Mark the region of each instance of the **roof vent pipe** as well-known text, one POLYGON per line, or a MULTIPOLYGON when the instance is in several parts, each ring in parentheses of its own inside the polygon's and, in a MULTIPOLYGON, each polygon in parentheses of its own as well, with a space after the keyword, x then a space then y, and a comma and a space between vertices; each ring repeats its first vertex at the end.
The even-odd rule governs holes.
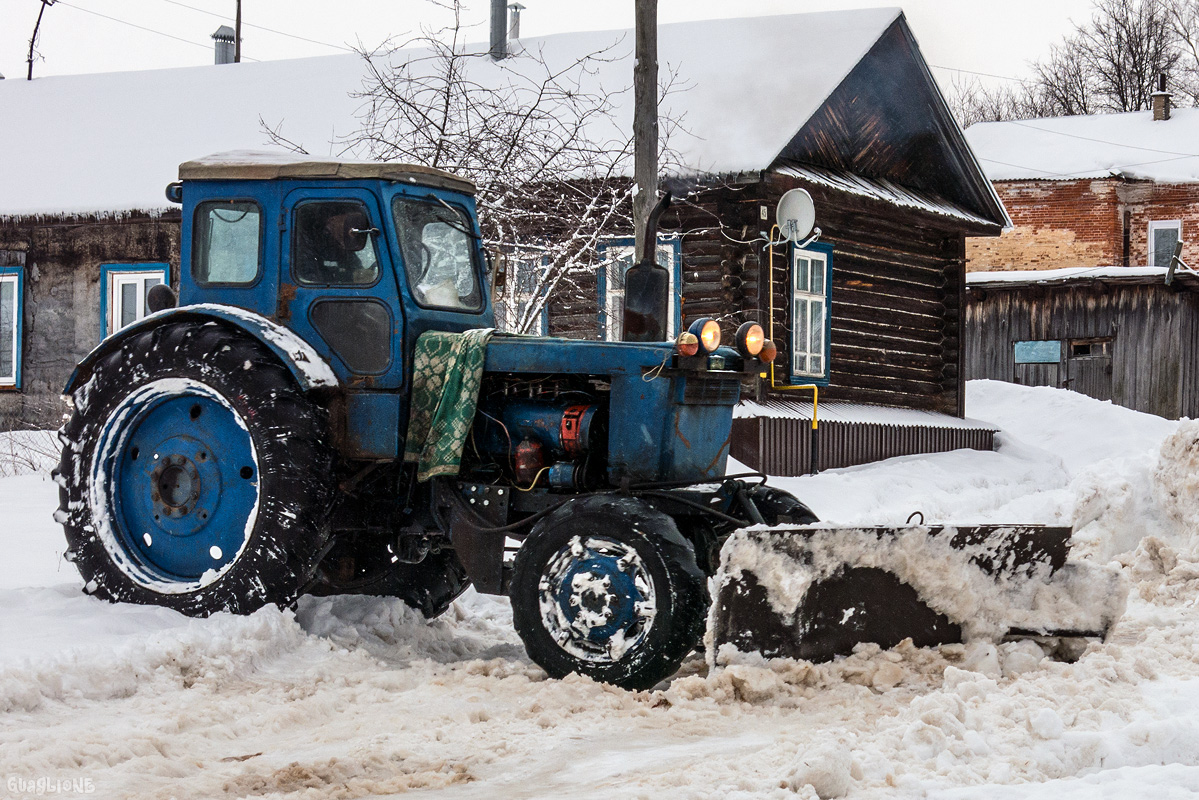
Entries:
POLYGON ((520 12, 526 8, 519 3, 512 3, 507 7, 510 11, 509 21, 508 36, 508 40, 518 40, 520 37, 520 12))
POLYGON ((491 0, 490 39, 490 54, 493 59, 499 61, 507 56, 507 43, 506 39, 507 27, 507 15, 506 0, 491 0))
POLYGON ((1158 74, 1158 90, 1151 94, 1153 117, 1154 121, 1164 121, 1170 119, 1172 102, 1172 95, 1166 90, 1166 73, 1163 72, 1158 74))
POLYGON ((234 63, 235 57, 235 47, 236 35, 234 30, 228 26, 222 25, 211 36, 215 43, 215 64, 225 64, 234 63))

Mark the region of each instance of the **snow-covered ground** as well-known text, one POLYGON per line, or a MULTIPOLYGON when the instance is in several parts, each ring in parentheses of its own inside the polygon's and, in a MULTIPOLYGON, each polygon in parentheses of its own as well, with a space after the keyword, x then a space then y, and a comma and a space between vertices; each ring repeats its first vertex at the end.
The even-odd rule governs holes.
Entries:
POLYGON ((297 610, 193 620, 159 608, 111 605, 82 595, 76 574, 61 561, 61 532, 51 519, 58 488, 40 471, 0 479, 0 797, 37 795, 157 798, 279 797, 346 798, 423 794, 449 798, 602 797, 875 797, 994 798, 1193 797, 1199 787, 1199 423, 1163 421, 1063 391, 977 381, 969 386, 969 415, 1003 427, 1000 450, 911 457, 777 482, 805 499, 826 520, 849 524, 897 524, 919 509, 930 522, 1074 522, 1081 554, 1123 563, 1134 587, 1128 610, 1106 643, 1092 643, 1075 663, 1053 660, 1032 642, 861 652, 832 664, 785 663, 729 667, 709 675, 701 657, 688 659, 677 678, 655 691, 631 693, 577 678, 551 682, 524 654, 505 602, 471 593, 431 624, 396 600, 356 597, 304 599, 297 610))

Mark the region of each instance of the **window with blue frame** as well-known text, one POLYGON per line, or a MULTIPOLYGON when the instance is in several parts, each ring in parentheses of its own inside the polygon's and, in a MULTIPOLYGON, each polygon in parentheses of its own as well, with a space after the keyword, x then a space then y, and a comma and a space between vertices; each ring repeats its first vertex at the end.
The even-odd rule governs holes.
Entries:
MULTIPOLYGON (((623 333, 625 272, 636 263, 635 240, 631 237, 606 240, 599 248, 600 263, 597 275, 599 310, 599 328, 600 338, 605 341, 621 341, 623 333)), ((667 334, 669 339, 677 337, 681 324, 681 305, 679 295, 681 284, 681 244, 677 237, 659 236, 656 249, 657 263, 668 270, 670 282, 667 334)))
POLYGON ((813 244, 804 249, 792 248, 791 260, 792 272, 792 341, 791 374, 793 381, 818 383, 827 382, 829 375, 830 345, 830 318, 831 304, 830 289, 832 274, 832 249, 830 245, 813 244))
POLYGON ((106 337, 150 314, 146 304, 146 297, 150 288, 158 284, 166 284, 169 280, 169 268, 167 264, 155 263, 138 264, 106 264, 101 266, 101 281, 102 289, 101 302, 102 336, 106 337))
POLYGON ((23 269, 19 267, 0 267, 0 387, 19 388, 21 384, 21 359, 23 304, 23 269))

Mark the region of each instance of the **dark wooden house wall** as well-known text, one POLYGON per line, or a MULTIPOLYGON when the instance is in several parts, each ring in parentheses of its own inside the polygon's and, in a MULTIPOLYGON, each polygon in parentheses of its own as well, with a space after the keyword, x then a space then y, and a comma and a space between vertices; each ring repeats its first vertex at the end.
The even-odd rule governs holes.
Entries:
MULTIPOLYGON (((769 296, 763 287, 771 279, 774 296, 774 338, 779 348, 775 381, 786 384, 789 370, 791 270, 786 246, 775 247, 773 274, 760 234, 772 224, 775 206, 784 191, 802 185, 814 196, 822 241, 833 245, 831 372, 828 387, 821 390, 821 399, 884 405, 963 415, 961 313, 964 284, 964 222, 771 173, 761 179, 743 183, 732 179, 696 192, 663 217, 663 232, 681 235, 683 327, 701 316, 719 319, 727 342, 741 323, 751 319, 769 328, 769 296), (760 218, 765 207, 770 221, 760 218)), ((550 304, 550 334, 593 339, 598 333, 595 270, 578 275, 572 290, 550 304)), ((765 391, 764 396, 810 401, 810 394, 791 391, 765 391)))
MULTIPOLYGON (((1088 283, 1059 286, 1025 286, 1009 288, 972 288, 968 293, 966 325, 968 378, 988 378, 1016 383, 1018 375, 1014 357, 1014 342, 1034 340, 1061 340, 1068 346, 1069 340, 1111 337, 1111 400, 1119 405, 1172 419, 1199 415, 1199 384, 1192 363, 1199 344, 1199 294, 1158 285, 1088 283)), ((1045 385, 1055 380, 1060 386, 1064 377, 1056 366, 1024 367, 1019 382, 1045 385)), ((1093 386, 1082 383, 1071 387, 1094 394, 1093 386)))
POLYGON ((178 213, 156 217, 133 215, 103 219, 90 218, 18 219, 0 222, 0 253, 5 263, 24 266, 22 388, 0 390, 0 430, 19 428, 58 428, 67 408, 60 393, 76 363, 101 341, 101 264, 154 262, 170 264, 172 285, 178 286, 180 221, 178 213))

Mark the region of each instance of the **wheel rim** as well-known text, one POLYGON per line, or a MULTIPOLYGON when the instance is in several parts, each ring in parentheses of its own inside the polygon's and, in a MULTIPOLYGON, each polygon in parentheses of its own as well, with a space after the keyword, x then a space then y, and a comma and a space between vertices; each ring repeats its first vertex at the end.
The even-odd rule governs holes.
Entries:
POLYGON ((99 533, 115 564, 137 583, 165 594, 190 591, 213 583, 231 567, 247 545, 257 517, 259 494, 258 459, 243 418, 215 390, 199 382, 183 379, 165 379, 144 386, 126 397, 104 422, 93 463, 93 517, 99 533))
POLYGON ((544 627, 554 641, 567 653, 588 663, 614 663, 647 638, 657 614, 655 587, 643 559, 631 545, 606 537, 585 537, 575 536, 548 561, 539 583, 539 606, 544 627))

